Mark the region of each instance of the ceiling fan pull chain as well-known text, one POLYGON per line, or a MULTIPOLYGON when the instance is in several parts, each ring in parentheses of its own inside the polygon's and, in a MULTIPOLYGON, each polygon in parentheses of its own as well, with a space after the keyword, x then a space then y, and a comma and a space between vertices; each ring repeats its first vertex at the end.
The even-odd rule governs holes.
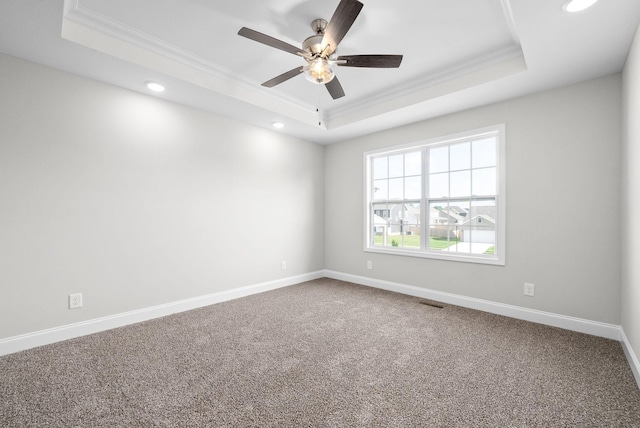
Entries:
POLYGON ((318 101, 316 110, 318 114, 318 126, 321 126, 321 114, 320 109, 321 93, 321 89, 320 87, 325 85, 321 85, 319 84, 315 86, 319 87, 318 88, 318 101))

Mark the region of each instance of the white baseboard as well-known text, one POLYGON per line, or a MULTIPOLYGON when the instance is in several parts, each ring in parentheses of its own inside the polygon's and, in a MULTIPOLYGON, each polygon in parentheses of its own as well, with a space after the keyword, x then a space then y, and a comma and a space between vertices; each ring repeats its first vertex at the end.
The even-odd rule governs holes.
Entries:
POLYGON ((309 273, 192 298, 76 323, 2 339, 0 339, 0 356, 40 346, 169 315, 292 285, 324 277, 336 279, 469 308, 552 326, 620 341, 640 388, 640 363, 620 326, 566 316, 509 305, 403 284, 328 270, 309 273))
POLYGON ((637 384, 640 389, 640 361, 634 351, 623 329, 621 329, 621 343, 625 354, 630 365, 637 384))
POLYGON ((0 339, 0 356, 40 346, 140 322, 231 300, 320 278, 324 276, 323 270, 267 282, 182 300, 122 313, 21 335, 0 339))
POLYGON ((325 277, 336 279, 409 295, 491 313, 533 322, 620 341, 622 330, 620 326, 546 312, 510 305, 444 292, 366 277, 333 271, 325 270, 325 277))

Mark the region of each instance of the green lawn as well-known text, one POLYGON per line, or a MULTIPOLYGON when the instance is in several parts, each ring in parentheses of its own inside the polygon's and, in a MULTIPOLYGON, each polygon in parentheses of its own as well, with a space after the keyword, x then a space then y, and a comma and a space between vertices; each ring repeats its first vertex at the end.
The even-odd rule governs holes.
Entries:
MULTIPOLYGON (((456 243, 458 241, 455 239, 450 239, 448 242, 446 238, 430 237, 429 248, 432 249, 444 249, 456 243)), ((420 235, 405 235, 404 238, 404 247, 415 248, 420 248, 420 235)), ((400 245, 402 245, 402 236, 393 236, 387 238, 387 244, 391 246, 394 239, 400 245)), ((376 235, 374 238, 374 245, 383 245, 383 237, 380 235, 376 235)))
MULTIPOLYGON (((458 241, 455 239, 451 239, 436 237, 430 237, 429 244, 429 248, 439 250, 447 248, 452 245, 453 245, 458 241)), ((406 235, 404 238, 404 247, 409 248, 420 248, 420 235, 406 235)), ((388 245, 392 245, 392 240, 398 242, 398 246, 402 245, 402 236, 393 236, 387 238, 388 245)), ((383 245, 383 237, 377 234, 374 238, 374 245, 383 245)), ((483 254, 493 255, 495 251, 495 246, 491 246, 483 254)))
POLYGON ((429 248, 432 249, 444 249, 449 247, 450 246, 455 244, 459 240, 455 239, 451 239, 447 240, 447 238, 437 237, 430 237, 429 248))

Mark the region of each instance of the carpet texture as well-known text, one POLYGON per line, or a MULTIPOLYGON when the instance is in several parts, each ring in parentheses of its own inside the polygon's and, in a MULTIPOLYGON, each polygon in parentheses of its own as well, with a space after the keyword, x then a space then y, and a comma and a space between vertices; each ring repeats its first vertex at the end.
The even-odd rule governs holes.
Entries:
POLYGON ((328 279, 322 279, 1 357, 0 362, 0 425, 8 427, 139 427, 237 427, 305 426, 429 427, 640 427, 640 394, 619 342, 448 305, 440 308, 423 304, 421 299, 328 279))

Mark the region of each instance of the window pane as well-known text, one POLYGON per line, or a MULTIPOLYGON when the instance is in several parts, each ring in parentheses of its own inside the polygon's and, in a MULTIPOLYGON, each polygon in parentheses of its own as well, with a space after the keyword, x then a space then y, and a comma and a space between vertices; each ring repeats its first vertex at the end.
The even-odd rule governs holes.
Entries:
POLYGON ((391 212, 389 221, 389 225, 387 229, 386 245, 393 247, 400 247, 402 244, 402 240, 403 220, 405 216, 403 204, 393 204, 391 207, 391 212))
POLYGON ((404 157, 401 153, 400 155, 389 156, 389 177, 400 177, 404 175, 404 170, 403 166, 404 164, 403 159, 404 161, 404 157))
POLYGON ((374 191, 373 196, 374 200, 387 200, 388 198, 388 180, 384 179, 382 180, 375 180, 374 183, 374 191))
POLYGON ((419 150, 418 152, 405 153, 405 168, 404 175, 406 176, 421 175, 422 168, 421 166, 422 158, 422 154, 419 150))
POLYGON ((471 211, 471 217, 474 217, 480 214, 489 216, 495 220, 496 207, 495 206, 495 198, 487 198, 485 199, 481 199, 473 200, 470 207, 471 211))
POLYGON ((495 200, 477 200, 472 202, 469 221, 467 225, 468 231, 465 241, 470 244, 470 252, 476 254, 484 254, 488 252, 490 254, 495 251, 496 235, 495 221, 496 217, 496 211, 495 200))
POLYGON ((420 249, 420 238, 419 227, 409 225, 405 225, 402 237, 403 238, 402 245, 404 248, 420 249))
POLYGON ((439 174, 430 174, 429 179, 429 197, 433 198, 448 197, 449 195, 449 173, 441 173, 439 174))
POLYGON ((384 203, 373 203, 372 206, 373 214, 372 221, 371 225, 373 234, 373 245, 383 245, 385 240, 388 223, 388 219, 390 215, 390 208, 388 204, 384 203))
POLYGON ((390 204, 390 219, 389 219, 391 224, 399 224, 403 214, 402 211, 402 204, 390 204))
POLYGON ((431 202, 429 205, 429 224, 432 225, 448 224, 448 222, 446 214, 446 210, 448 206, 445 202, 431 202))
POLYGON ((406 218, 408 223, 411 227, 409 230, 411 231, 411 235, 420 235, 419 227, 421 220, 421 203, 413 203, 411 204, 406 204, 406 208, 407 214, 406 218))
POLYGON ((455 144, 450 147, 450 170, 452 171, 457 170, 470 169, 471 163, 471 144, 467 142, 468 143, 455 144))
POLYGON ((468 251, 464 244, 460 241, 463 234, 464 224, 467 220, 470 204, 468 200, 450 200, 448 206, 440 213, 446 215, 449 226, 449 246, 443 250, 450 252, 466 252, 468 251))
POLYGON ((420 208, 416 209, 409 204, 403 204, 402 216, 400 219, 402 224, 407 225, 414 225, 419 224, 420 214, 419 209, 420 208))
POLYGON ((495 136, 487 139, 479 140, 473 142, 472 150, 473 154, 473 168, 478 168, 492 166, 496 166, 496 141, 495 136))
POLYGON ((374 226, 373 231, 373 245, 376 246, 383 246, 385 241, 386 235, 386 226, 374 226))
POLYGON ((471 239, 470 248, 469 252, 476 254, 494 254, 495 250, 495 230, 485 230, 474 228, 471 231, 471 239))
POLYGON ((388 158, 386 157, 373 158, 373 178, 376 179, 387 178, 387 164, 388 158))
POLYGON ((391 245, 401 247, 419 249, 420 247, 420 235, 419 231, 420 219, 420 204, 402 204, 398 210, 398 215, 397 228, 392 223, 391 230, 392 232, 391 245))
POLYGON ((429 150, 429 173, 435 173, 448 171, 449 167, 449 155, 448 146, 440 147, 429 150))
POLYGON ((383 225, 375 226, 374 231, 375 231, 374 238, 374 246, 391 246, 391 240, 388 233, 389 229, 388 225, 383 225))
MULTIPOLYGON (((389 204, 385 203, 376 203, 372 204, 374 216, 377 216, 381 218, 380 219, 376 219, 379 221, 384 221, 385 222, 380 224, 386 224, 386 220, 390 217, 390 208, 389 204)), ((375 225, 376 221, 375 217, 374 219, 374 223, 375 225)))
POLYGON ((449 225, 449 220, 450 220, 448 212, 449 208, 446 203, 436 202, 431 202, 429 205, 429 236, 428 249, 433 250, 446 250, 451 244, 455 242, 455 236, 451 233, 451 229, 449 225))
POLYGON ((465 231, 464 240, 470 247, 469 252, 476 254, 495 254, 496 234, 496 203, 495 199, 488 199, 484 200, 475 200, 471 202, 471 208, 469 216, 469 220, 466 224, 465 231))
POLYGON ((421 199, 421 176, 415 176, 413 177, 405 177, 405 192, 404 199, 421 199))
POLYGON ((471 194, 471 175, 469 170, 465 171, 453 172, 451 174, 451 186, 450 193, 451 197, 470 196, 471 194))
POLYGON ((403 198, 403 178, 398 178, 394 179, 388 179, 389 185, 389 200, 398 200, 403 198))
POLYGON ((468 214, 470 210, 470 204, 469 200, 450 200, 448 207, 446 211, 449 216, 449 222, 454 225, 457 224, 461 225, 467 221, 468 221, 468 214))
POLYGON ((496 195, 496 171, 495 167, 492 168, 488 168, 473 170, 473 189, 472 194, 477 196, 490 195, 496 195))

